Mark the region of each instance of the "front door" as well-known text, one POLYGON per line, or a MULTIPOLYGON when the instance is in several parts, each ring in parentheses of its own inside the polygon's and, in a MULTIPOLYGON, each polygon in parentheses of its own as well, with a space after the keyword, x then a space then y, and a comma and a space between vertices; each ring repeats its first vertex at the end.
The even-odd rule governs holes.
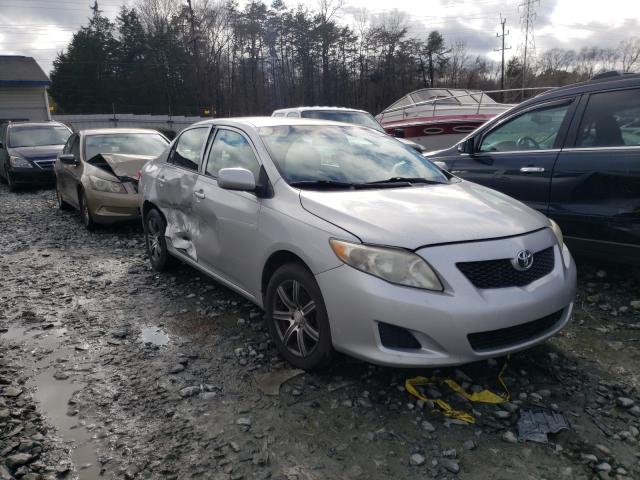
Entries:
POLYGON ((193 214, 193 198, 197 179, 202 161, 204 146, 210 130, 209 126, 202 126, 187 129, 182 132, 174 144, 165 163, 161 167, 157 175, 156 180, 158 191, 159 208, 163 213, 167 222, 166 237, 172 246, 180 252, 194 260, 198 261, 198 253, 193 243, 194 238, 198 233, 193 214))
POLYGON ((622 258, 627 250, 629 257, 637 256, 640 245, 640 88, 632 88, 591 94, 582 100, 579 113, 583 112, 571 128, 568 140, 570 147, 562 149, 553 174, 549 215, 559 223, 572 246, 587 253, 607 250, 607 244, 614 243, 623 248, 616 255, 622 258))
POLYGON ((574 109, 574 98, 533 107, 507 117, 491 129, 483 132, 481 138, 477 139, 474 153, 456 159, 451 169, 453 173, 471 181, 493 188, 517 199, 546 214, 548 205, 552 171, 574 109))
POLYGON ((79 208, 79 202, 77 190, 78 181, 76 181, 77 173, 81 168, 80 165, 81 160, 80 155, 80 134, 73 134, 68 140, 63 150, 63 153, 73 154, 75 159, 78 163, 75 165, 69 164, 65 164, 57 160, 59 166, 57 172, 57 180, 65 201, 79 208))
POLYGON ((253 284, 258 276, 254 272, 257 262, 255 245, 260 207, 260 202, 254 193, 226 190, 219 187, 216 180, 219 170, 223 168, 242 167, 252 171, 257 181, 259 177, 260 167, 255 149, 248 138, 238 130, 224 127, 218 129, 208 150, 204 173, 199 177, 194 189, 194 210, 198 225, 199 235, 194 240, 199 255, 198 262, 249 293, 259 291, 259 286, 253 284))

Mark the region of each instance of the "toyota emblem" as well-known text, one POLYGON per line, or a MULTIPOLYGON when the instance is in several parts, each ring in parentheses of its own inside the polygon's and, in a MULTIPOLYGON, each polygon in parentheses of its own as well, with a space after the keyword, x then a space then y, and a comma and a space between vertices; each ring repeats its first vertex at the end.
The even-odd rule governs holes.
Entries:
POLYGON ((522 250, 517 253, 515 257, 512 261, 512 264, 515 269, 519 271, 525 271, 531 268, 533 264, 533 259, 534 261, 533 254, 528 250, 522 250))

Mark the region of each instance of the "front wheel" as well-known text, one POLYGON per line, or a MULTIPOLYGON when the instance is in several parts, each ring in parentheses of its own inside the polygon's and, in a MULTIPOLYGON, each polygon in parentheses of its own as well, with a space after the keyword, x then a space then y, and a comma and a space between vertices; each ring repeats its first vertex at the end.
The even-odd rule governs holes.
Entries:
POLYGON ((324 367, 330 363, 333 351, 328 317, 321 291, 312 274, 300 264, 292 263, 281 266, 274 274, 268 284, 265 301, 266 318, 271 337, 282 356, 293 366, 307 370, 324 367))
POLYGON ((154 270, 159 272, 168 270, 175 266, 177 260, 169 254, 166 242, 165 234, 166 228, 166 223, 159 211, 153 208, 145 215, 143 224, 146 250, 150 260, 151 265, 154 270))
POLYGON ((9 171, 5 170, 6 175, 6 179, 9 191, 12 192, 16 192, 18 189, 16 184, 9 171))
POLYGON ((88 231, 95 231, 96 225, 92 217, 88 204, 87 198, 83 190, 79 195, 79 207, 81 220, 83 224, 88 231))

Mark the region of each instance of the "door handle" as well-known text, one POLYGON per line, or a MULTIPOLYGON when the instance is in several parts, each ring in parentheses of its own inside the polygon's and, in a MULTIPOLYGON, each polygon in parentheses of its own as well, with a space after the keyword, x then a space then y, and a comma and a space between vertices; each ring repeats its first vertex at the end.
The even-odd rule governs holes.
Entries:
POLYGON ((197 198, 202 199, 206 198, 205 197, 205 195, 203 191, 195 191, 194 194, 197 198))
POLYGON ((520 172, 525 173, 541 173, 545 171, 546 170, 542 167, 532 166, 528 166, 526 167, 522 167, 520 168, 520 172))

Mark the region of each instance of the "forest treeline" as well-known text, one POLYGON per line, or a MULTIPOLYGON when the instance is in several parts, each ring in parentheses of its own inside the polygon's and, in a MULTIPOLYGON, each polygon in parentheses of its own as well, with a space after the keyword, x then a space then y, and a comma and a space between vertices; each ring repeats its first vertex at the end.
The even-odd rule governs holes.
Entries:
MULTIPOLYGON (((304 105, 335 105, 362 108, 375 114, 409 91, 430 86, 446 86, 489 90, 500 88, 500 65, 482 56, 471 57, 464 42, 445 38, 436 30, 425 33, 422 39, 410 33, 410 16, 397 10, 372 16, 364 10, 349 10, 349 23, 344 21, 345 6, 338 0, 319 0, 317 8, 291 7, 280 0, 268 4, 260 0, 253 0, 241 7, 235 1, 177 0, 141 0, 133 7, 123 6, 114 22, 104 15, 96 1, 91 8, 88 23, 74 34, 67 48, 58 54, 52 71, 50 92, 60 113, 124 113, 187 114, 221 116, 268 114, 275 108, 304 105)), ((618 69, 632 72, 640 62, 640 40, 631 37, 614 48, 591 47, 578 50, 553 49, 538 53, 535 63, 527 68, 525 79, 527 87, 560 85, 587 79, 599 70, 618 69)), ((515 56, 508 61, 505 74, 505 88, 522 87, 522 65, 519 57, 515 56)))

